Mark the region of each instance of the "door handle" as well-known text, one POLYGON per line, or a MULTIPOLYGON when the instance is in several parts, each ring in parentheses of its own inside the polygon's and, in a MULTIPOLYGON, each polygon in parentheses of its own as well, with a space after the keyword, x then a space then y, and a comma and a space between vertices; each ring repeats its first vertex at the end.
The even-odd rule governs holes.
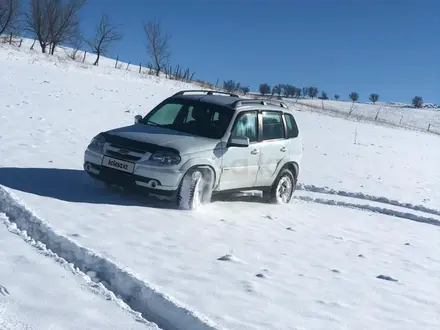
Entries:
POLYGON ((255 149, 251 151, 251 154, 255 154, 253 155, 259 154, 259 151, 256 149, 255 149))
POLYGON ((286 152, 287 150, 287 148, 285 147, 283 147, 279 150, 282 152, 286 152))

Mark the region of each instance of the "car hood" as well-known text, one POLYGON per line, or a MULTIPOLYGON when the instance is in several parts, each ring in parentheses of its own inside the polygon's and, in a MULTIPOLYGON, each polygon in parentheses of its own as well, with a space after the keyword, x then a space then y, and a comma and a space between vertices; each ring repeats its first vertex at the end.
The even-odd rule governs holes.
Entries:
POLYGON ((175 149, 181 154, 193 153, 198 151, 211 150, 218 148, 221 143, 221 140, 211 139, 192 135, 188 133, 175 131, 167 128, 141 124, 135 124, 118 128, 107 131, 104 133, 136 141, 152 144, 159 146, 175 149))

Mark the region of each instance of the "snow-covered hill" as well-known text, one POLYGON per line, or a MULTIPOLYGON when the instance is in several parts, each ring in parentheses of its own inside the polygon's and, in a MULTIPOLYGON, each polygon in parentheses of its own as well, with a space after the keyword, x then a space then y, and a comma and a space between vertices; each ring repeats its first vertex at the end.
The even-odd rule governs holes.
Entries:
POLYGON ((285 99, 286 103, 290 104, 294 104, 300 107, 304 110, 315 111, 325 114, 343 117, 351 120, 368 122, 382 125, 399 127, 440 134, 440 111, 428 108, 418 109, 397 106, 393 104, 383 103, 372 104, 368 103, 356 103, 345 101, 341 101, 312 99, 303 99, 297 100, 285 99))
MULTIPOLYGON (((416 109, 407 104, 392 102, 377 102, 377 104, 346 101, 311 99, 280 98, 286 103, 292 107, 295 107, 304 111, 310 111, 332 116, 341 117, 349 120, 367 122, 385 126, 389 126, 428 132, 440 135, 440 109, 435 104, 427 103, 420 109, 416 109)), ((248 94, 254 98, 262 98, 261 94, 255 93, 248 94)), ((274 96, 265 96, 265 98, 273 99, 281 99, 275 94, 274 96)))
MULTIPOLYGON (((217 199, 197 212, 180 212, 165 202, 119 192, 94 184, 82 170, 83 152, 91 138, 100 131, 132 123, 135 114, 144 114, 164 98, 178 90, 197 86, 114 68, 108 64, 96 67, 4 47, 0 49, 0 74, 2 78, 0 93, 0 212, 8 226, 15 225, 76 268, 77 281, 86 272, 146 320, 155 322, 163 329, 392 329, 439 329, 439 322, 440 208, 440 154, 436 152, 439 139, 437 135, 345 120, 294 108, 305 146, 299 189, 291 206, 264 205, 257 195, 233 195, 228 200, 217 199)), ((17 276, 0 277, 3 287, 31 285, 21 273, 25 270, 16 269, 17 276)), ((79 314, 89 312, 79 299, 71 308, 79 314)), ((56 322, 51 311, 46 315, 47 325, 56 322)), ((69 290, 76 290, 75 283, 65 281, 69 290)), ((5 302, 0 294, 0 310, 5 302)), ((34 329, 44 329, 36 323, 34 329)))

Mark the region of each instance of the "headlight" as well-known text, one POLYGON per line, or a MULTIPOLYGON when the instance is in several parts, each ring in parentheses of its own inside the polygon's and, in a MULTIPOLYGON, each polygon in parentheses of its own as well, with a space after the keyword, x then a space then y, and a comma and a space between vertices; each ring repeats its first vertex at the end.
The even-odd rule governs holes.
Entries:
POLYGON ((98 152, 103 152, 104 142, 105 144, 105 139, 102 135, 98 135, 94 137, 88 146, 88 149, 98 152))
POLYGON ((148 160, 151 162, 154 162, 159 164, 170 165, 175 165, 179 164, 181 160, 180 156, 175 153, 167 151, 158 151, 151 155, 148 160))

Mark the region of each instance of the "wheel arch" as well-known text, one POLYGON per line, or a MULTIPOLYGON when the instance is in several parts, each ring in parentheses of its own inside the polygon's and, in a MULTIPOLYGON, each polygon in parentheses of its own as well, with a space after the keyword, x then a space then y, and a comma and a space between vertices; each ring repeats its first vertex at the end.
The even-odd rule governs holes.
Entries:
POLYGON ((286 158, 284 162, 280 162, 276 171, 274 174, 274 181, 278 176, 279 174, 282 170, 287 168, 292 171, 296 179, 297 177, 298 179, 299 171, 299 166, 298 162, 294 159, 290 158, 286 158))
POLYGON ((214 167, 210 164, 195 164, 191 166, 190 166, 185 169, 181 180, 183 181, 184 178, 187 173, 192 170, 197 169, 208 170, 212 173, 213 177, 212 184, 213 182, 213 188, 215 187, 217 182, 218 176, 216 171, 214 167))
POLYGON ((287 168, 292 171, 295 178, 297 179, 299 174, 299 164, 297 162, 293 161, 290 161, 285 164, 284 165, 280 170, 280 172, 283 168, 287 168))
POLYGON ((219 167, 213 162, 209 159, 203 158, 194 158, 190 160, 189 160, 183 164, 180 168, 180 169, 183 173, 182 179, 188 171, 197 167, 204 168, 211 170, 214 176, 214 186, 215 186, 220 176, 219 174, 221 171, 219 167))

